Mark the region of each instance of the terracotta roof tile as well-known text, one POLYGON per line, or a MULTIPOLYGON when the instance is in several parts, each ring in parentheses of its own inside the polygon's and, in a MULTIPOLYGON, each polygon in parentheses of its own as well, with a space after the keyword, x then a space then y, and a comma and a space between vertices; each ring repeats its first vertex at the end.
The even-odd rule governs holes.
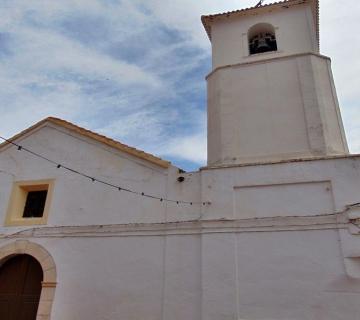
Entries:
MULTIPOLYGON (((53 117, 48 117, 21 132, 9 139, 11 142, 25 135, 31 131, 39 127, 47 122, 55 124, 65 128, 69 130, 107 145, 121 151, 129 154, 136 157, 150 162, 164 168, 168 168, 171 164, 170 162, 157 157, 153 155, 129 146, 120 142, 84 128, 83 128, 65 120, 53 117)), ((5 142, 0 144, 0 148, 8 144, 9 143, 5 142)))
POLYGON ((317 39, 319 43, 319 0, 285 0, 283 1, 275 2, 267 4, 262 5, 258 7, 250 7, 232 11, 217 14, 209 15, 202 15, 201 20, 207 33, 210 40, 211 40, 211 23, 214 19, 240 15, 253 11, 266 8, 283 6, 288 5, 297 5, 307 3, 313 3, 313 9, 315 21, 315 26, 317 30, 317 39))

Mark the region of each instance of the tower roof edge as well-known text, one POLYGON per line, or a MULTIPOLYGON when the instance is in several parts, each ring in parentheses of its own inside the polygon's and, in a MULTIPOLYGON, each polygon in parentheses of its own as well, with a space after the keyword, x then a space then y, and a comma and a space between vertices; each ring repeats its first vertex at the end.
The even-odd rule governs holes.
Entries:
POLYGON ((201 15, 201 20, 204 27, 211 42, 211 25, 213 21, 222 19, 227 18, 239 16, 244 16, 256 12, 266 12, 275 8, 282 8, 286 9, 293 6, 305 4, 311 4, 312 9, 316 31, 317 40, 319 45, 320 38, 319 33, 319 0, 283 0, 285 1, 275 2, 271 3, 262 5, 257 7, 252 7, 226 12, 216 14, 206 15, 201 15))

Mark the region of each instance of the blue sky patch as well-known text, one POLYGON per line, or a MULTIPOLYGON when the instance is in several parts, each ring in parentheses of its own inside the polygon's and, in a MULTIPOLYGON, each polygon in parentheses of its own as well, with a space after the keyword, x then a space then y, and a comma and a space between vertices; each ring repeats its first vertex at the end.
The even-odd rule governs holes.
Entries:
MULTIPOLYGON (((1 0, 0 5, 0 113, 0 134, 9 137, 47 116, 57 116, 172 161, 186 170, 194 170, 206 164, 206 76, 211 70, 211 45, 199 18, 203 14, 229 11, 253 5, 254 1, 244 0, 240 3, 236 0, 204 0, 199 2, 179 0, 166 1, 152 0, 88 0, 84 1, 64 0, 59 1, 1 0)), ((358 107, 360 99, 360 62, 358 58, 360 44, 351 38, 360 25, 360 6, 353 6, 350 11, 340 1, 328 0, 326 6, 321 7, 321 51, 332 58, 334 75, 342 113, 351 151, 360 153, 360 112, 358 107), (344 50, 338 41, 348 36, 353 50, 344 50)))

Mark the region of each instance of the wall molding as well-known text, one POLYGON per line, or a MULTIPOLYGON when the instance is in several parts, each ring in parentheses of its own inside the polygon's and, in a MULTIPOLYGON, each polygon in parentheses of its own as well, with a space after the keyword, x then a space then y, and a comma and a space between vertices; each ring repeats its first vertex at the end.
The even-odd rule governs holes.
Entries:
POLYGON ((92 237, 113 237, 136 236, 153 236, 176 235, 219 233, 238 233, 261 232, 298 231, 324 230, 333 229, 349 229, 349 219, 345 213, 335 213, 312 216, 281 217, 240 219, 236 220, 199 220, 156 223, 142 223, 101 225, 73 226, 36 227, 8 234, 0 234, 0 239, 29 238, 39 238, 92 237))

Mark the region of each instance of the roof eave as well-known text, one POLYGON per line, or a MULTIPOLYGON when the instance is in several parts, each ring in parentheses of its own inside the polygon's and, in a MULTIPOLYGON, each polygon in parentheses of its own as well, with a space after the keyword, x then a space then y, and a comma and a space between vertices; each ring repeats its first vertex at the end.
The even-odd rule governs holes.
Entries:
POLYGON ((316 34, 319 46, 320 39, 319 32, 319 0, 287 0, 283 1, 266 4, 258 7, 251 7, 233 11, 216 14, 210 15, 202 15, 201 18, 202 23, 205 29, 210 41, 211 41, 211 23, 216 19, 227 18, 242 15, 246 15, 255 11, 271 9, 275 7, 282 7, 286 4, 287 5, 295 5, 299 4, 312 3, 315 22, 316 34))
MULTIPOLYGON (((86 129, 64 120, 57 118, 53 117, 49 117, 40 121, 28 128, 24 130, 12 137, 7 140, 10 141, 15 141, 27 135, 31 132, 42 126, 46 123, 52 123, 89 138, 113 148, 128 154, 156 165, 163 168, 169 168, 171 164, 170 162, 157 157, 153 155, 129 146, 117 141, 86 129)), ((0 144, 0 150, 10 143, 6 141, 0 144)))

